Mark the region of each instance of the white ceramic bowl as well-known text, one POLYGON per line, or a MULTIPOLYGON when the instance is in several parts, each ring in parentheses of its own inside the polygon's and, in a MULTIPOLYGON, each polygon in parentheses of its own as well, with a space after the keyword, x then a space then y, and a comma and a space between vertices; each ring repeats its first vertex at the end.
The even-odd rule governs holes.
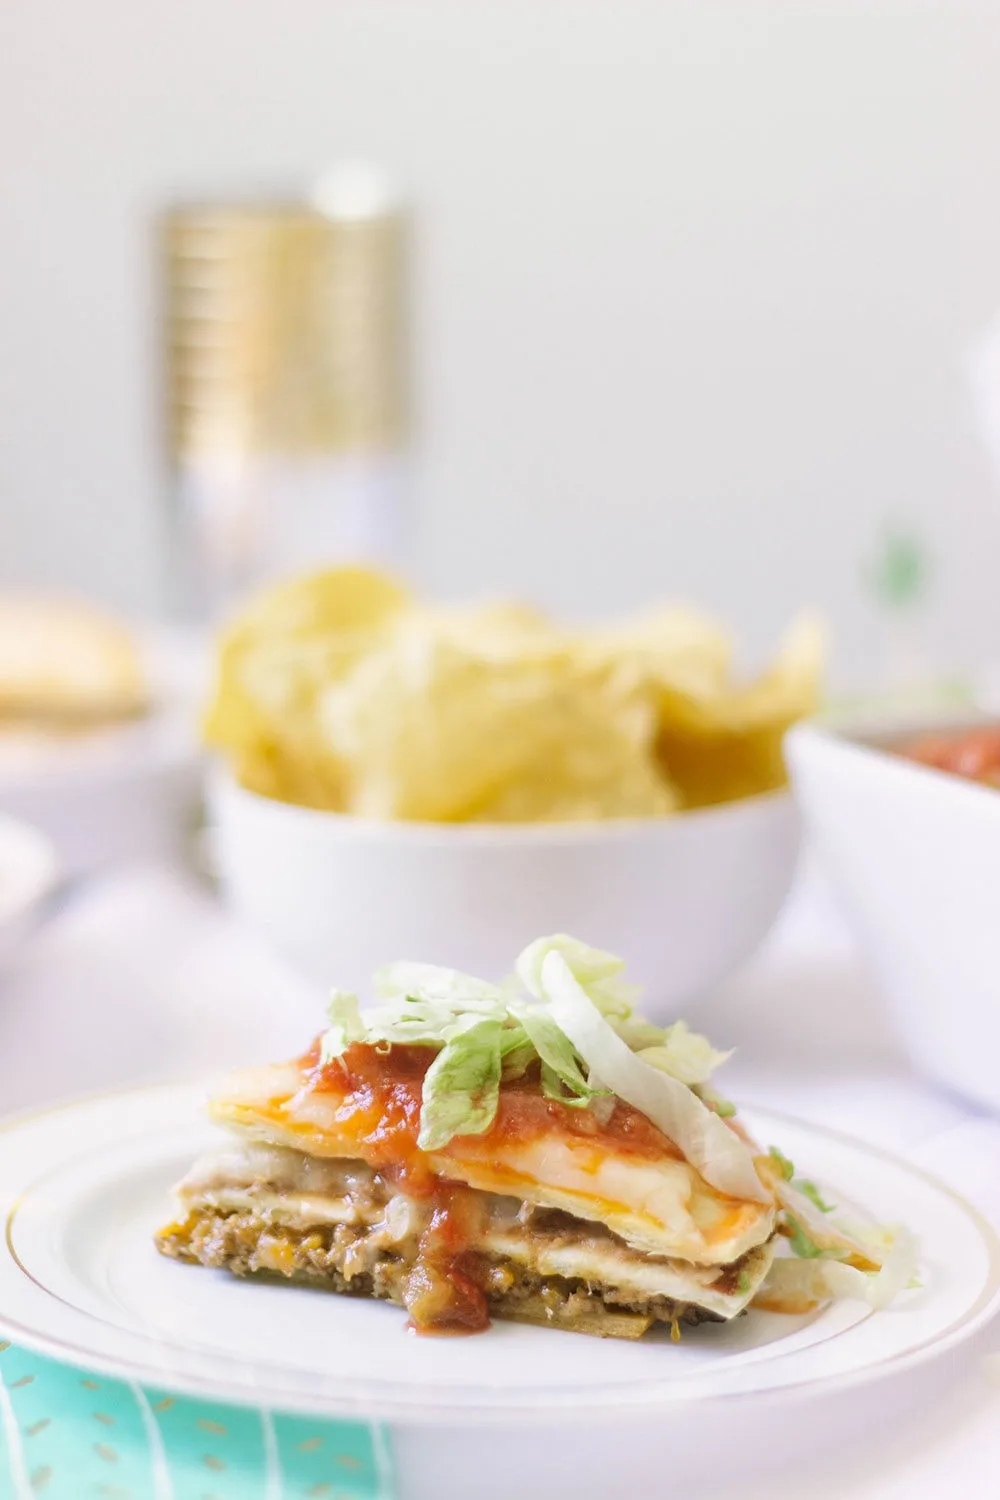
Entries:
POLYGON ((196 725, 204 653, 197 641, 171 633, 146 631, 140 637, 157 706, 146 718, 75 737, 20 733, 7 729, 0 737, 0 811, 37 827, 53 842, 65 875, 79 876, 119 862, 148 860, 183 861, 188 855, 199 817, 203 766, 196 725))
POLYGON ((799 837, 798 815, 789 793, 777 793, 664 819, 577 825, 436 825, 376 822, 295 807, 247 792, 220 770, 208 790, 212 856, 227 903, 299 967, 322 982, 367 992, 373 968, 396 957, 441 963, 486 976, 503 976, 522 947, 539 935, 563 931, 626 956, 632 976, 647 987, 650 1011, 666 1017, 725 978, 758 947, 783 903, 794 873, 799 837))
POLYGON ((142 723, 95 734, 85 745, 46 747, 46 753, 0 757, 0 811, 39 827, 54 844, 66 873, 75 877, 118 863, 136 860, 183 860, 187 855, 196 829, 202 773, 194 729, 184 720, 163 716, 142 723))
POLYGON ((798 726, 786 739, 786 753, 805 823, 871 965, 891 1013, 899 1041, 920 1071, 981 1104, 1000 1108, 1000 794, 814 726, 798 726))

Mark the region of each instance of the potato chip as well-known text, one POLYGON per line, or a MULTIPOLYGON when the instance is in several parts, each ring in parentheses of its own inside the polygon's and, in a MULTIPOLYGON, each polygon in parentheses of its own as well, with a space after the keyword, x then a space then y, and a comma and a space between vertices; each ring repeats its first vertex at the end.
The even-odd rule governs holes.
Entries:
POLYGON ((544 663, 497 655, 491 660, 425 620, 414 623, 365 659, 345 679, 326 689, 318 710, 329 750, 349 768, 349 810, 369 817, 451 821, 462 817, 543 751, 550 735, 548 705, 552 682, 544 663))
POLYGON ((624 622, 600 627, 582 634, 579 643, 580 652, 599 660, 629 664, 665 686, 674 685, 695 692, 707 692, 723 686, 728 678, 732 656, 732 642, 730 633, 708 617, 690 608, 676 606, 658 609, 624 622))
POLYGON ((654 816, 764 791, 784 783, 781 738, 788 725, 815 707, 822 657, 822 635, 811 621, 799 624, 768 671, 750 685, 732 681, 730 635, 712 620, 687 608, 661 609, 616 625, 570 631, 528 606, 497 599, 472 607, 420 606, 390 579, 361 569, 338 569, 292 580, 269 591, 232 623, 220 646, 216 692, 205 723, 208 740, 227 755, 239 782, 263 795, 372 818, 435 821, 532 822, 654 816))
POLYGON ((656 713, 649 693, 631 695, 632 701, 577 679, 560 693, 558 732, 542 754, 522 767, 518 775, 469 814, 475 822, 552 822, 596 820, 611 818, 663 816, 677 809, 680 799, 655 754, 656 713))
POLYGON ((340 568, 289 580, 265 592, 231 623, 220 644, 214 695, 205 718, 206 742, 230 755, 240 783, 260 793, 323 808, 337 808, 343 804, 343 773, 319 732, 315 705, 320 692, 345 673, 381 639, 395 617, 409 604, 403 587, 383 575, 360 568, 340 568))
POLYGON ((229 635, 266 637, 285 636, 328 636, 377 628, 411 604, 409 593, 400 583, 383 573, 353 565, 290 577, 272 586, 254 598, 233 623, 229 635))
POLYGON ((319 711, 332 753, 349 769, 348 809, 369 817, 449 821, 470 818, 502 821, 633 814, 648 815, 670 811, 675 802, 654 754, 656 715, 650 690, 622 673, 577 664, 560 636, 530 629, 527 648, 518 623, 512 631, 485 629, 483 616, 453 617, 442 623, 428 618, 404 629, 325 694, 319 711))
POLYGON ((678 786, 686 806, 695 807, 719 803, 775 789, 786 783, 781 741, 789 725, 817 710, 826 636, 816 620, 804 617, 793 625, 770 668, 753 683, 695 693, 660 683, 658 752, 667 774, 678 786))
POLYGON ((401 617, 398 623, 400 631, 422 630, 433 633, 438 639, 458 644, 486 659, 525 659, 568 651, 572 640, 556 627, 547 616, 532 607, 511 601, 495 600, 472 606, 420 607, 401 617))
POLYGON ((209 729, 209 742, 226 749, 233 759, 237 777, 243 785, 262 794, 326 809, 341 808, 344 797, 344 771, 331 756, 318 728, 315 703, 320 692, 345 670, 344 654, 336 643, 304 640, 292 646, 280 640, 249 643, 235 660, 229 659, 226 685, 218 692, 209 729))

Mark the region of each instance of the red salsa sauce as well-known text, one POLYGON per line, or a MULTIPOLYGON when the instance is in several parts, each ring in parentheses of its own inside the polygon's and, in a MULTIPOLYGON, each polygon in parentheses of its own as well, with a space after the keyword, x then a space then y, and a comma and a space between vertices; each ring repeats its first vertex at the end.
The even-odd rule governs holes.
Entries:
POLYGON ((1000 725, 988 725, 960 731, 928 733, 905 743, 900 752, 907 759, 984 785, 1000 788, 1000 725))
POLYGON ((427 1047, 395 1046, 383 1052, 369 1045, 354 1044, 335 1062, 320 1064, 318 1040, 300 1062, 306 1086, 316 1092, 336 1095, 343 1101, 337 1111, 337 1123, 363 1147, 366 1162, 410 1197, 426 1202, 431 1211, 412 1267, 406 1278, 404 1298, 414 1331, 424 1334, 473 1333, 489 1327, 488 1300, 478 1277, 479 1261, 470 1247, 476 1237, 475 1199, 468 1189, 435 1173, 417 1145, 423 1080, 436 1052, 427 1047))
MULTIPOLYGON (((300 1062, 310 1089, 342 1096, 344 1102, 337 1119, 365 1146, 369 1165, 390 1168, 405 1161, 413 1168, 424 1158, 417 1145, 424 1076, 437 1054, 432 1047, 395 1044, 384 1052, 368 1044, 354 1043, 335 1062, 320 1065, 318 1040, 300 1062)), ((502 1083, 496 1116, 489 1130, 477 1137, 455 1137, 457 1156, 488 1154, 493 1147, 526 1144, 543 1135, 560 1135, 604 1146, 616 1153, 655 1159, 683 1159, 678 1147, 642 1113, 619 1098, 607 1118, 546 1098, 540 1089, 537 1063, 521 1077, 502 1083)), ((450 1145, 435 1155, 449 1155, 450 1145)))
MULTIPOLYGON (((405 1300, 413 1328, 420 1333, 475 1332, 490 1325, 485 1288, 489 1267, 475 1251, 483 1207, 482 1195, 433 1171, 430 1160, 417 1146, 424 1077, 437 1052, 429 1047, 398 1045, 382 1050, 367 1044, 352 1044, 336 1061, 321 1064, 319 1040, 299 1061, 305 1089, 337 1097, 336 1123, 356 1142, 369 1165, 411 1197, 427 1202, 432 1210, 406 1283, 405 1300)), ((560 1135, 580 1143, 593 1142, 595 1171, 605 1149, 657 1159, 681 1159, 681 1152, 650 1120, 619 1099, 607 1117, 549 1100, 540 1091, 537 1065, 521 1078, 503 1083, 494 1124, 480 1136, 457 1137, 434 1156, 438 1165, 453 1153, 457 1159, 476 1157, 490 1162, 496 1177, 502 1174, 494 1159, 497 1148, 534 1141, 541 1135, 560 1135)))
POLYGON ((412 1197, 428 1197, 438 1181, 417 1147, 423 1080, 435 1054, 429 1047, 395 1046, 383 1054, 370 1045, 353 1044, 337 1060, 323 1065, 319 1059, 319 1039, 301 1061, 305 1085, 314 1092, 337 1095, 342 1101, 336 1116, 337 1124, 364 1148, 364 1160, 402 1187, 412 1197))

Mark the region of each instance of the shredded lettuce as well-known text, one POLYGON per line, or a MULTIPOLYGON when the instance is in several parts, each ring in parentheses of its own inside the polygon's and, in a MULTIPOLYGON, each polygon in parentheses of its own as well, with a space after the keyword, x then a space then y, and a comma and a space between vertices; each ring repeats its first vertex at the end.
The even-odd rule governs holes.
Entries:
POLYGON ((774 1182, 775 1192, 789 1222, 797 1223, 805 1237, 823 1253, 853 1264, 864 1272, 881 1266, 892 1236, 868 1227, 863 1228, 833 1218, 815 1206, 809 1195, 800 1191, 795 1183, 780 1178, 774 1182))
POLYGON ((633 1050, 662 1043, 665 1031, 635 1013, 635 1007, 641 998, 642 989, 624 978, 625 961, 617 956, 590 946, 565 934, 556 935, 538 939, 522 952, 515 966, 516 977, 527 991, 541 999, 541 967, 549 952, 556 951, 562 954, 571 970, 585 988, 590 1001, 609 1022, 613 1029, 633 1050))
POLYGON ((690 1031, 685 1022, 679 1021, 664 1030, 660 1041, 637 1049, 637 1054, 649 1065, 669 1074, 690 1087, 706 1083, 715 1069, 726 1061, 732 1053, 716 1051, 705 1037, 690 1031))
POLYGON ((497 1117, 501 1084, 536 1068, 544 1097, 587 1111, 606 1124, 620 1099, 634 1106, 659 1127, 710 1184, 733 1197, 774 1205, 784 1241, 759 1294, 760 1305, 796 1312, 831 1298, 857 1298, 880 1308, 915 1281, 916 1245, 905 1230, 847 1221, 825 1199, 814 1182, 796 1178, 793 1163, 775 1146, 764 1157, 724 1122, 736 1109, 708 1086, 711 1074, 728 1057, 681 1021, 659 1028, 636 1011, 639 992, 625 977, 623 960, 568 936, 558 935, 534 941, 517 959, 513 974, 496 984, 452 969, 417 963, 391 963, 375 975, 376 1004, 363 1010, 355 994, 335 989, 329 999, 329 1028, 321 1040, 320 1062, 332 1063, 357 1041, 385 1050, 396 1044, 424 1046, 436 1053, 423 1080, 418 1144, 423 1151, 441 1151, 454 1137, 486 1133, 497 1117))
POLYGON ((826 1203, 823 1198, 817 1185, 811 1181, 802 1179, 793 1181, 793 1186, 809 1200, 821 1213, 828 1214, 834 1211, 834 1206, 826 1203))
POLYGON ((880 1268, 867 1272, 838 1259, 819 1256, 807 1259, 777 1257, 773 1262, 763 1286, 762 1300, 770 1307, 786 1303, 789 1310, 804 1310, 809 1305, 833 1299, 861 1300, 875 1310, 881 1310, 913 1284, 917 1266, 917 1247, 915 1238, 906 1230, 896 1229, 880 1268))
POLYGON ((502 1078, 509 1080, 523 1077, 538 1055, 523 1026, 508 1026, 502 1031, 501 1040, 502 1078))
POLYGON ((333 989, 328 1005, 328 1017, 331 1023, 321 1042, 320 1060, 324 1065, 341 1056, 348 1046, 355 1042, 363 1040, 366 1034, 366 1027, 361 1017, 358 997, 352 992, 333 989))
POLYGON ((734 1103, 703 1085, 695 1086, 695 1091, 700 1099, 719 1116, 724 1119, 731 1118, 736 1115, 737 1111, 734 1103))
POLYGON ((555 943, 538 963, 534 952, 531 964, 518 964, 517 972, 537 999, 546 1005, 587 1066, 595 1070, 618 1097, 627 1101, 653 1121, 681 1150, 688 1161, 717 1189, 733 1196, 766 1203, 772 1201, 756 1171, 751 1150, 687 1085, 643 1062, 611 1027, 567 962, 563 946, 555 943))
POLYGON ((549 1097, 571 1104, 586 1105, 599 1091, 591 1086, 581 1070, 573 1044, 551 1015, 538 1006, 520 1005, 514 1011, 534 1049, 541 1060, 543 1092, 549 1097))
POLYGON ((435 1058, 424 1079, 418 1146, 427 1152, 439 1149, 457 1135, 480 1134, 488 1130, 496 1115, 501 1077, 501 1020, 477 1019, 470 1025, 452 1035, 435 1058))
POLYGON ((502 1006, 504 1001, 503 987, 449 968, 414 962, 395 962, 381 967, 374 976, 375 995, 387 1000, 403 997, 454 1012, 466 1012, 480 1005, 502 1006))
POLYGON ((604 1126, 609 1122, 615 1110, 616 1102, 613 1091, 604 1084, 596 1070, 590 1069, 588 1075, 588 1082, 593 1094, 588 1107, 599 1125, 604 1126))
MULTIPOLYGON (((556 951, 561 954, 582 985, 596 986, 622 973, 626 962, 617 956, 590 946, 565 934, 558 934, 550 937, 539 938, 525 949, 517 959, 515 971, 519 979, 530 994, 540 997, 542 992, 542 967, 549 954, 556 951)), ((617 1013, 628 1015, 632 1009, 623 998, 616 1002, 613 998, 614 992, 603 989, 598 992, 609 1008, 601 1007, 602 1014, 617 1013)))
POLYGON ((723 1192, 767 1203, 772 1198, 756 1173, 750 1148, 723 1123, 724 1100, 716 1108, 699 1097, 713 1070, 726 1056, 681 1022, 662 1029, 635 1012, 639 990, 625 979, 623 959, 562 934, 538 940, 522 952, 509 979, 494 984, 456 970, 418 963, 393 963, 377 971, 374 988, 380 1003, 362 1013, 355 998, 338 992, 330 1003, 330 1028, 322 1041, 321 1060, 332 1061, 359 1039, 375 1045, 409 1044, 433 1047, 439 1052, 424 1079, 420 1145, 431 1140, 437 1150, 454 1136, 485 1131, 495 1118, 500 1080, 519 1077, 537 1061, 544 1095, 607 1119, 617 1096, 639 1108, 672 1139, 707 1180, 723 1192))
POLYGON ((798 1221, 793 1217, 789 1215, 786 1220, 790 1231, 789 1243, 792 1251, 798 1258, 811 1259, 823 1255, 821 1248, 811 1239, 798 1221))
POLYGON ((373 984, 378 1003, 362 1012, 355 996, 336 990, 329 1005, 330 1026, 321 1043, 321 1061, 332 1062, 357 1040, 381 1047, 423 1045, 448 1055, 435 1060, 424 1084, 424 1134, 442 1146, 451 1135, 489 1128, 486 1112, 493 1097, 471 1069, 473 1053, 479 1061, 484 1039, 497 1035, 500 1079, 515 1080, 537 1063, 543 1094, 566 1105, 590 1109, 599 1121, 609 1119, 616 1097, 647 1100, 651 1119, 673 1130, 677 1145, 694 1152, 691 1161, 726 1190, 765 1199, 745 1145, 719 1122, 735 1108, 707 1091, 709 1075, 727 1057, 680 1020, 669 1027, 657 1027, 634 1010, 641 991, 624 977, 624 960, 564 934, 537 940, 521 953, 512 975, 496 984, 454 969, 422 963, 395 962, 378 969, 373 984), (558 1007, 543 982, 543 967, 554 953, 578 989, 570 1008, 577 1016, 570 1029, 559 1020, 558 1007), (619 1087, 605 1074, 603 1050, 610 1047, 618 1060, 619 1087), (582 1030, 594 1033, 584 1051, 575 1037, 582 1030), (470 1078, 463 1109, 457 1079, 470 1078), (446 1079, 446 1108, 434 1097, 446 1079), (622 1082, 623 1067, 632 1084, 622 1082))

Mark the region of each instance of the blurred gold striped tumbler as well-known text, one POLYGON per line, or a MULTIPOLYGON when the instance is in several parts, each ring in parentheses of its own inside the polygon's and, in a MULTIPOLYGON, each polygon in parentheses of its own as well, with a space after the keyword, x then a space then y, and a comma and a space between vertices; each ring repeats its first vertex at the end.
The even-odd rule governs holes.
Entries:
POLYGON ((408 369, 408 219, 378 174, 365 167, 337 169, 319 185, 310 203, 207 204, 170 209, 163 222, 165 376, 175 540, 175 595, 187 613, 210 618, 248 589, 284 571, 350 558, 398 564, 406 551, 410 417, 408 369))

